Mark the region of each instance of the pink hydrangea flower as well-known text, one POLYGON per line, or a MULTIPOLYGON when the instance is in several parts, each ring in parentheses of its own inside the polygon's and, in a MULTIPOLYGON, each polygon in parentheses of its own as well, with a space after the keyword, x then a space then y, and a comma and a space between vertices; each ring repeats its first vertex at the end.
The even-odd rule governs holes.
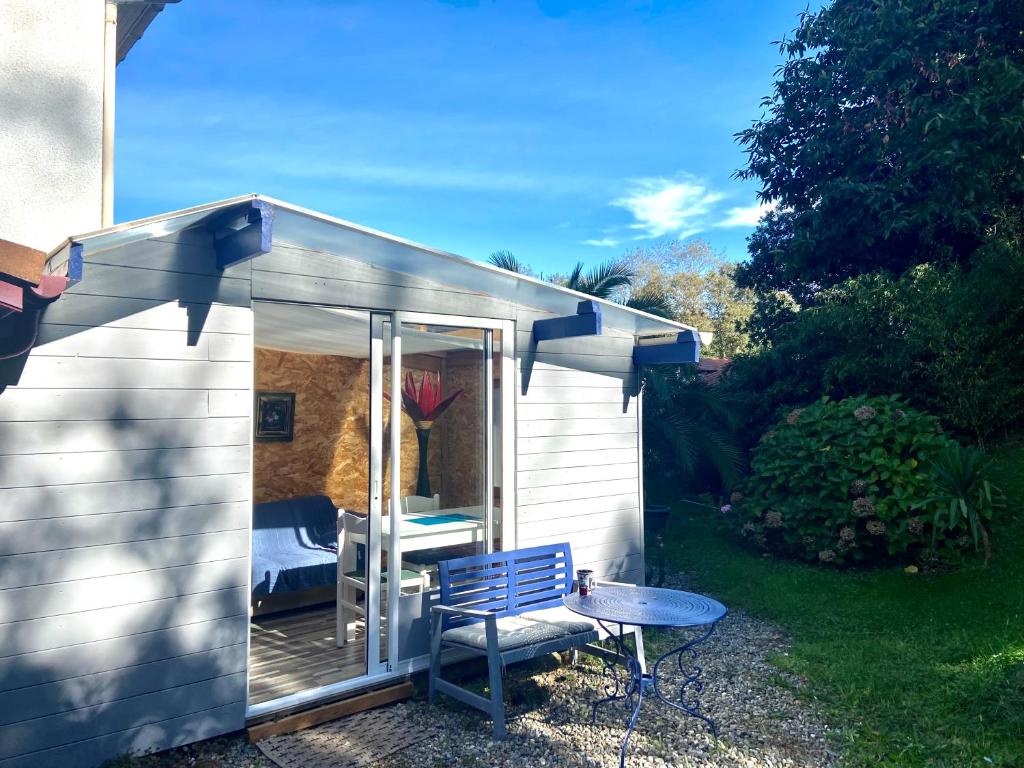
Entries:
POLYGON ((876 416, 877 412, 872 406, 864 405, 855 409, 853 413, 856 419, 863 422, 871 419, 876 416))

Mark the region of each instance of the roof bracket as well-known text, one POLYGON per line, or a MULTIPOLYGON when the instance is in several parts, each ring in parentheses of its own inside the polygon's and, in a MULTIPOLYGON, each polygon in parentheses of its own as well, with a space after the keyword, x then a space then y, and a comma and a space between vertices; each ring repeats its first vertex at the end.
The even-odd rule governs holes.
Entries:
POLYGON ((273 206, 263 201, 253 199, 241 213, 219 221, 213 226, 217 268, 222 270, 262 254, 270 252, 272 245, 273 206))
POLYGON ((542 341, 565 338, 592 335, 601 335, 602 329, 601 309, 597 302, 590 300, 583 300, 578 303, 576 315, 574 315, 538 320, 533 323, 533 339, 535 343, 542 341))
POLYGON ((700 339, 696 330, 687 330, 671 336, 665 336, 640 338, 633 350, 633 361, 635 365, 694 364, 700 361, 700 339))

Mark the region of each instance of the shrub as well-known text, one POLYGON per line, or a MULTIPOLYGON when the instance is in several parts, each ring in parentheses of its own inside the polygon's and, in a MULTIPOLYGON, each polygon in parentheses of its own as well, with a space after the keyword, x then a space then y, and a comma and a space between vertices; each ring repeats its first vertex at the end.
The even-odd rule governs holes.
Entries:
POLYGON ((937 420, 906 405, 897 396, 869 397, 863 396, 837 401, 823 399, 803 409, 794 409, 764 435, 751 456, 751 474, 733 498, 729 513, 742 536, 761 548, 787 556, 837 565, 857 561, 869 562, 915 553, 932 545, 939 550, 958 550, 970 544, 968 521, 961 518, 952 524, 934 525, 938 493, 930 466, 954 442, 943 434, 937 420))
POLYGON ((933 496, 921 503, 922 507, 935 503, 933 522, 933 541, 942 531, 961 528, 963 523, 967 524, 976 550, 982 545, 984 553, 984 562, 987 567, 990 557, 989 535, 984 523, 991 520, 995 509, 1005 505, 1004 493, 988 479, 989 462, 979 450, 971 447, 963 447, 955 442, 945 448, 931 461, 930 472, 933 483, 933 496))

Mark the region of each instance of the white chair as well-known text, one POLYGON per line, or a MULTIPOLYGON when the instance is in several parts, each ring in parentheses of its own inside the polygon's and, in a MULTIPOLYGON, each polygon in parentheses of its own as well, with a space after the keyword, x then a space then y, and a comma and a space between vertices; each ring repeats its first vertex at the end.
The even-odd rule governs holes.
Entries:
MULTIPOLYGON (((366 617, 365 606, 367 562, 360 567, 357 561, 357 545, 362 545, 367 553, 368 523, 367 517, 339 510, 339 535, 337 572, 336 643, 339 647, 354 639, 355 629, 355 619, 352 615, 366 617), (359 593, 364 596, 360 605, 359 593)), ((410 589, 416 592, 421 592, 430 587, 430 576, 428 572, 420 572, 402 568, 400 589, 410 589)), ((381 602, 387 601, 387 573, 382 571, 381 586, 381 602)))
POLYGON ((440 495, 436 493, 433 497, 415 496, 407 496, 401 498, 402 510, 403 514, 411 514, 435 511, 440 510, 440 495))

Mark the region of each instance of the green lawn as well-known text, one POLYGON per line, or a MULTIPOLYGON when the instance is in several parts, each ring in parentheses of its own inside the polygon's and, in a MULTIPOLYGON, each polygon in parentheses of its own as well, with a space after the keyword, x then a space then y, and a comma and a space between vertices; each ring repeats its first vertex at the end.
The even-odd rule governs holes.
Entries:
POLYGON ((1011 501, 994 529, 992 565, 986 569, 972 565, 960 571, 938 575, 909 575, 899 569, 844 573, 763 558, 738 547, 716 527, 715 512, 677 504, 666 544, 671 559, 729 606, 764 616, 787 630, 793 640, 792 652, 774 661, 809 680, 809 692, 835 729, 837 744, 850 766, 1024 766, 1024 449, 1019 447, 998 453, 997 481, 1011 501))

